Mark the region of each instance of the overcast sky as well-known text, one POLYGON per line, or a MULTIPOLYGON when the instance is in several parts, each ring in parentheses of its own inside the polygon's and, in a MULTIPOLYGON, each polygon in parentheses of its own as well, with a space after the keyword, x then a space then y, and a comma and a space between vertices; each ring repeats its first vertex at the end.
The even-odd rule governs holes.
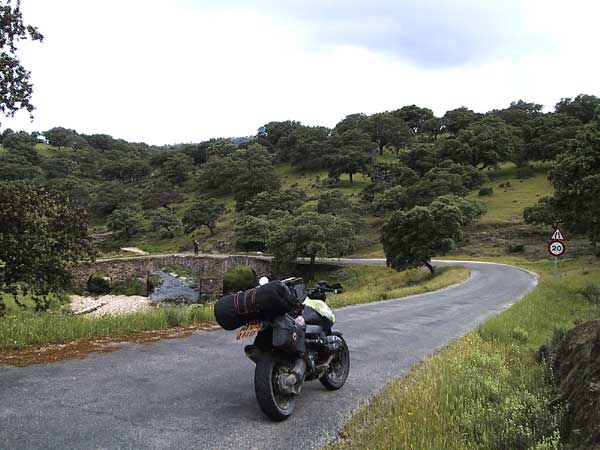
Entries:
POLYGON ((438 115, 463 105, 482 112, 506 106, 518 98, 544 104, 548 110, 562 97, 572 97, 580 93, 600 95, 597 21, 600 16, 600 3, 595 0, 380 0, 249 0, 21 0, 25 21, 39 27, 46 39, 43 43, 21 44, 22 62, 33 72, 35 116, 33 124, 22 112, 14 119, 1 118, 2 128, 45 130, 59 125, 85 133, 106 133, 123 139, 159 144, 202 141, 209 138, 253 135, 258 127, 270 121, 293 119, 309 125, 333 126, 348 114, 362 112, 369 114, 412 104, 429 107, 438 115))

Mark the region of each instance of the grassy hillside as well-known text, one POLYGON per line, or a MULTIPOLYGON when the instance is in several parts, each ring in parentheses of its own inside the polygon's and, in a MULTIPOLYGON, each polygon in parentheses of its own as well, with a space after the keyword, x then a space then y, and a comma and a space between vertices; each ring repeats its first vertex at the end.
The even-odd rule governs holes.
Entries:
MULTIPOLYGON (((552 187, 547 178, 549 164, 533 164, 533 170, 524 177, 513 163, 506 163, 497 168, 484 171, 490 180, 483 187, 493 188, 493 195, 480 196, 477 189, 468 197, 481 201, 487 205, 489 211, 465 233, 467 238, 450 254, 476 256, 485 255, 498 256, 513 254, 536 257, 545 256, 545 244, 549 230, 543 227, 523 224, 522 214, 525 207, 534 205, 539 198, 552 194, 552 187)), ((143 231, 129 241, 106 239, 105 221, 92 218, 91 229, 100 236, 105 235, 102 250, 103 256, 121 255, 120 247, 135 246, 150 253, 191 251, 194 238, 200 242, 202 251, 231 251, 234 239, 233 231, 240 214, 235 211, 235 202, 232 195, 219 195, 213 192, 203 192, 198 188, 196 179, 192 178, 178 189, 184 200, 172 206, 177 216, 182 219, 185 210, 191 206, 195 200, 205 195, 214 197, 226 206, 226 212, 218 221, 214 236, 205 228, 186 235, 180 227, 173 238, 166 238, 161 231, 151 231, 149 219, 144 216, 143 231)), ((297 187, 308 193, 307 207, 314 206, 320 193, 330 190, 341 191, 364 222, 353 252, 354 256, 383 257, 383 250, 379 240, 381 227, 386 218, 372 215, 367 204, 361 202, 360 193, 369 182, 369 178, 363 175, 355 175, 354 182, 350 183, 347 175, 342 175, 339 182, 333 186, 327 185, 327 170, 304 171, 287 164, 277 164, 274 173, 281 180, 282 188, 297 187)), ((51 158, 74 153, 73 149, 66 147, 60 149, 46 144, 37 144, 36 149, 42 158, 51 158)), ((587 253, 588 249, 587 240, 570 235, 569 250, 571 254, 587 253)), ((377 160, 390 162, 398 160, 391 152, 382 156, 377 155, 377 160)), ((141 189, 152 184, 154 180, 152 176, 135 187, 141 189)), ((0 154, 7 153, 5 149, 0 145, 0 154)))

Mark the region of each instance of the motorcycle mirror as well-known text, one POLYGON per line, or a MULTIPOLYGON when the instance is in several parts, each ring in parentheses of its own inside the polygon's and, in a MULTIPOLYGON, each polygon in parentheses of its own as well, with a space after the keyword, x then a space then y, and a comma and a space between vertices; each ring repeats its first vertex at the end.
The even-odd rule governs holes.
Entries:
POLYGON ((268 283, 269 283, 269 281, 268 277, 264 276, 260 278, 258 282, 260 286, 262 286, 268 283))

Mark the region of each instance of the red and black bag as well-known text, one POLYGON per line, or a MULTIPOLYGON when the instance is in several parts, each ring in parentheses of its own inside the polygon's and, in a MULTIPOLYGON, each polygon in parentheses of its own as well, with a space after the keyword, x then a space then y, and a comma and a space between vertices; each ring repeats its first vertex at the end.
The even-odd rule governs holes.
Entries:
POLYGON ((288 313, 298 306, 299 302, 296 296, 285 284, 280 281, 272 281, 262 286, 252 289, 224 296, 218 300, 215 304, 214 310, 215 318, 221 327, 227 330, 234 330, 253 320, 269 320, 275 317, 288 313))

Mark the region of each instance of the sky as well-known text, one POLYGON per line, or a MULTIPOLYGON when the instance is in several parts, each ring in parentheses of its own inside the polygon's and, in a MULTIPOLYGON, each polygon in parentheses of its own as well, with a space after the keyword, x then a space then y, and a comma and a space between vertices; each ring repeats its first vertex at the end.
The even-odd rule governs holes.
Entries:
POLYGON ((561 99, 582 93, 600 95, 600 60, 597 56, 597 19, 600 15, 600 2, 593 0, 394 0, 251 0, 21 0, 25 21, 38 27, 45 37, 44 43, 22 42, 18 52, 34 83, 34 122, 23 111, 12 119, 0 118, 1 127, 40 132, 59 125, 83 133, 104 133, 127 140, 158 145, 200 141, 215 137, 249 136, 269 121, 298 120, 307 125, 333 126, 348 114, 386 111, 412 104, 431 108, 437 116, 463 105, 480 112, 507 106, 518 99, 544 104, 548 111, 561 99))

